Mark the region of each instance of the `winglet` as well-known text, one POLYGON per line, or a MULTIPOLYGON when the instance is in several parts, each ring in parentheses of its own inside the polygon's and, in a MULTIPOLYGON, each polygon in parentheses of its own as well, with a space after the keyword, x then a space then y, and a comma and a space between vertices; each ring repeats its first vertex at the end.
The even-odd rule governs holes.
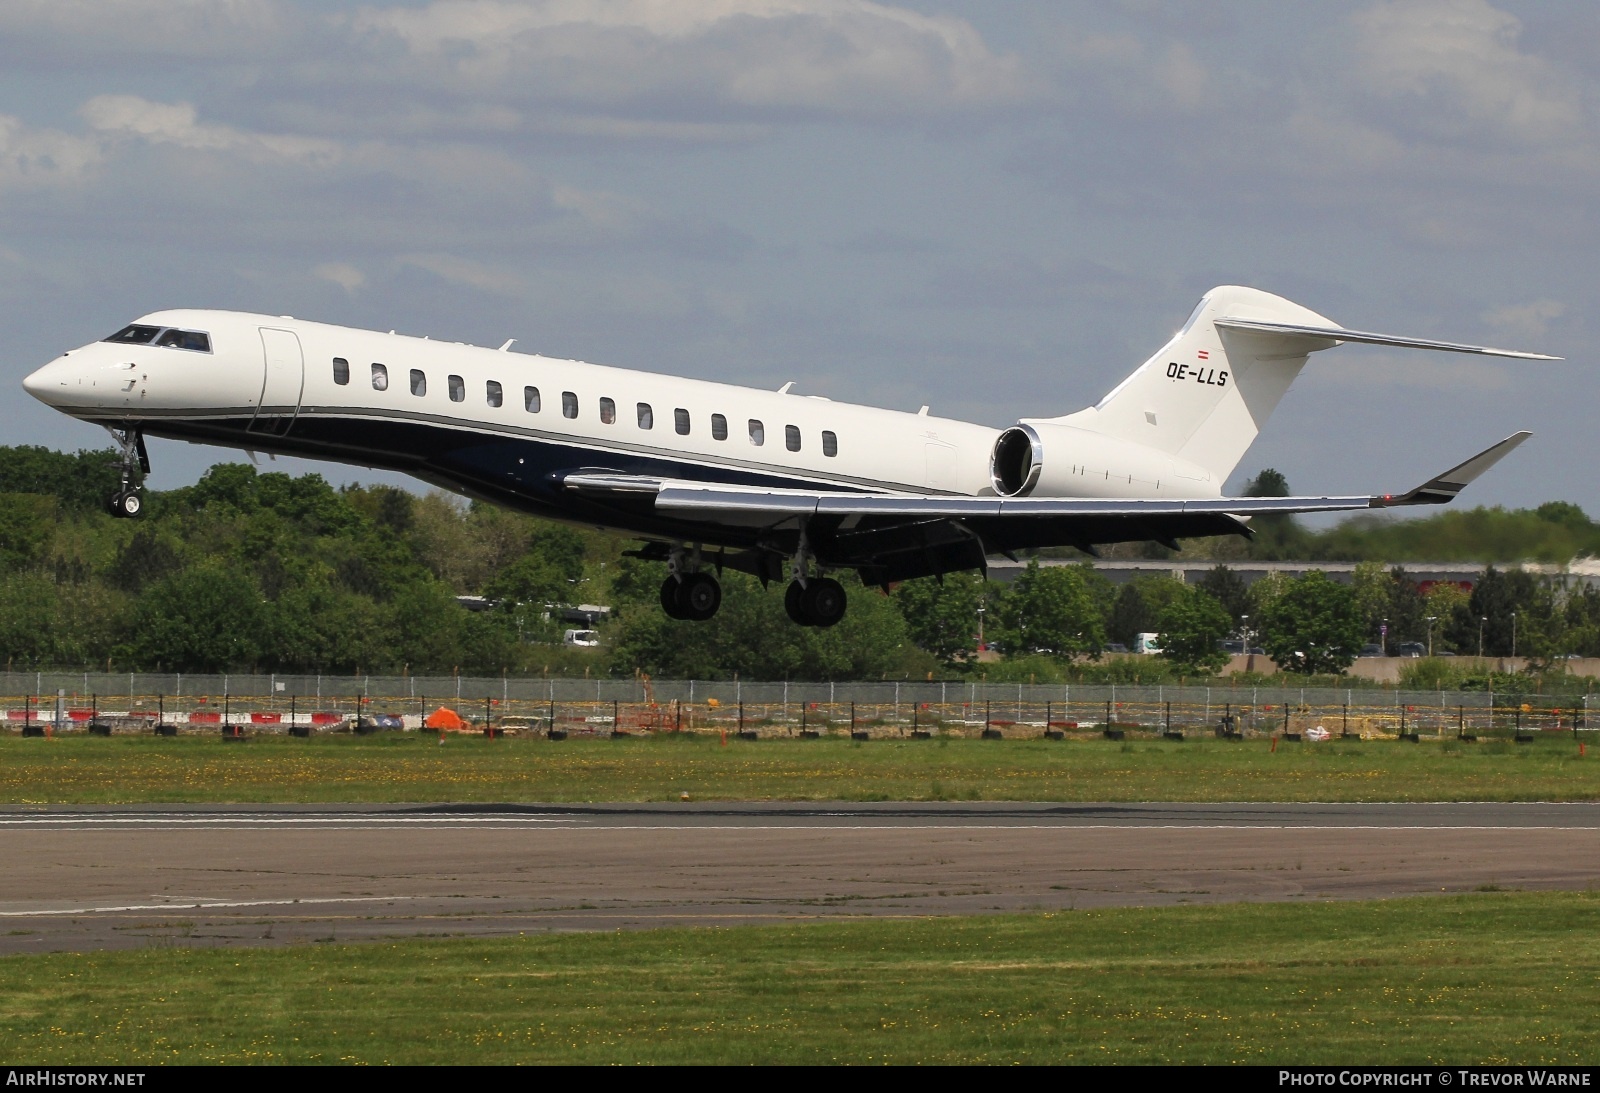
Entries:
POLYGON ((1464 488, 1491 468, 1533 434, 1528 431, 1520 431, 1403 495, 1386 495, 1372 499, 1371 507, 1390 507, 1407 505, 1447 503, 1453 500, 1464 488))

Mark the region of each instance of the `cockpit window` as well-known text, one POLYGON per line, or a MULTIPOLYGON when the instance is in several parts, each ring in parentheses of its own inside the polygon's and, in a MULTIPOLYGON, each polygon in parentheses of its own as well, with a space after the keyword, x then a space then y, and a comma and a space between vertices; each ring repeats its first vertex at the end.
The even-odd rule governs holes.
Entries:
POLYGON ((104 340, 108 342, 130 344, 148 344, 152 343, 162 328, 137 324, 130 324, 104 340))
POLYGON ((209 353, 211 348, 208 334, 203 332, 168 329, 157 338, 155 345, 209 353))

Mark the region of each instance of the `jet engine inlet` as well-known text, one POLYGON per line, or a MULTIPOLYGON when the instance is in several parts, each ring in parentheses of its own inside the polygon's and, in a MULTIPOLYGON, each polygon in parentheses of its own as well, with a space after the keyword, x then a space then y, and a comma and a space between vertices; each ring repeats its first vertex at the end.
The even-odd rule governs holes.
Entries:
POLYGON ((1037 432, 1029 425, 1017 425, 1006 430, 997 438, 991 459, 991 482, 998 494, 1009 497, 1024 496, 1031 492, 1039 480, 1043 463, 1043 444, 1037 432))

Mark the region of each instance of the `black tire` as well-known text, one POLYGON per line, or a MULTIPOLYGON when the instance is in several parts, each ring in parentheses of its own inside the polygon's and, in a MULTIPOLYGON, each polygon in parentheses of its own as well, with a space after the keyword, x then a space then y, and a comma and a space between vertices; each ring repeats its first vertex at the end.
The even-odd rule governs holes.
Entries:
POLYGON ((804 604, 812 625, 820 627, 832 627, 844 617, 847 607, 847 596, 840 582, 824 577, 812 579, 805 590, 804 604))
POLYGON ((792 621, 801 626, 809 626, 813 625, 805 605, 805 590, 798 581, 794 581, 789 584, 785 594, 785 610, 792 621))
POLYGON ((681 620, 687 618, 682 605, 683 583, 675 576, 668 576, 662 585, 660 592, 660 601, 663 611, 669 618, 681 620))
POLYGON ((687 576, 681 584, 677 599, 684 616, 693 621, 706 621, 714 617, 720 606, 722 596, 719 583, 710 574, 701 572, 687 576))
POLYGON ((128 490, 118 495, 117 501, 118 513, 121 517, 130 519, 137 518, 142 514, 143 505, 140 490, 128 490))

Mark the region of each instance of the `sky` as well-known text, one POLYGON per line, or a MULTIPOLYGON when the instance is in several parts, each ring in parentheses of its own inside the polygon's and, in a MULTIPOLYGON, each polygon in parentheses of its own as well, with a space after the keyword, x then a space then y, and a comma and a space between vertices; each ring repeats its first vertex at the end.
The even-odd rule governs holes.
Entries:
MULTIPOLYGON (((1243 283, 1284 295, 1348 327, 1562 354, 1558 364, 1346 346, 1314 357, 1228 484, 1274 466, 1298 494, 1402 491, 1522 427, 1536 435, 1462 499, 1517 507, 1567 499, 1600 516, 1593 337, 1600 158, 1600 7, 1584 0, 1387 0, 1341 3, 1137 0, 865 3, 860 0, 323 0, 7 0, 0 8, 0 319, 6 333, 0 443, 100 447, 105 435, 25 397, 21 377, 56 355, 161 307, 234 308, 429 336, 619 365, 914 410, 1000 425, 1091 405, 1164 342, 1211 286, 1243 283)), ((154 440, 154 488, 182 486, 238 452, 154 440)), ((406 481, 366 470, 282 460, 279 469, 316 469, 333 481, 406 481)))

